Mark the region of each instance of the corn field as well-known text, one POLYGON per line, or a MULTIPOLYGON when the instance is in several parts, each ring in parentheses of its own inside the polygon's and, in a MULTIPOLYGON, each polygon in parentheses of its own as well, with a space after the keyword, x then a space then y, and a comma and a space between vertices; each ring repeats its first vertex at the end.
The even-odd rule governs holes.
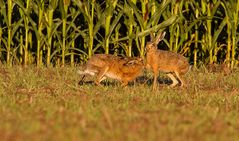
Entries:
POLYGON ((177 52, 186 56, 195 67, 204 64, 225 63, 231 67, 235 67, 238 63, 238 46, 239 0, 137 0, 39 0, 0 0, 0 59, 2 63, 11 66, 16 64, 29 65, 34 64, 38 66, 45 66, 58 65, 63 66, 67 64, 73 65, 77 63, 82 63, 95 53, 99 53, 114 54, 128 56, 145 56, 145 48, 146 42, 150 40, 149 35, 152 33, 156 34, 164 29, 167 33, 166 37, 158 48, 177 52))

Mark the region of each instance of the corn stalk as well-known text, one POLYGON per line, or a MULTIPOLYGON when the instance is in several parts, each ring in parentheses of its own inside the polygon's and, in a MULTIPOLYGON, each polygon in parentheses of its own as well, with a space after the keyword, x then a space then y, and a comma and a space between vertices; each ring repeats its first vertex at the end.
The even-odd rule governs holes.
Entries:
POLYGON ((3 32, 2 27, 0 27, 0 59, 2 56, 2 51, 1 53, 2 47, 2 38, 3 34, 2 36, 3 32))
POLYGON ((0 54, 1 54, 0 58, 2 58, 3 52, 2 52, 4 49, 4 47, 7 47, 7 42, 6 37, 5 39, 3 34, 4 30, 2 26, 4 23, 5 22, 7 22, 6 9, 6 3, 2 0, 0 0, 0 15, 3 15, 4 19, 1 23, 0 28, 0 54))
POLYGON ((8 4, 7 13, 7 20, 8 34, 7 43, 7 47, 6 52, 7 50, 7 56, 6 60, 7 62, 7 66, 10 66, 12 62, 10 62, 11 45, 12 37, 12 11, 14 6, 13 1, 14 0, 7 0, 7 6, 8 4))
MULTIPOLYGON (((159 21, 161 16, 163 12, 166 8, 171 2, 170 0, 163 0, 163 1, 159 6, 156 12, 154 11, 151 17, 149 16, 151 12, 150 7, 149 9, 149 4, 147 0, 141 0, 141 9, 138 8, 134 3, 129 0, 128 1, 129 6, 133 9, 136 19, 137 23, 139 24, 138 28, 136 31, 136 38, 140 38, 138 39, 136 39, 136 43, 139 39, 141 45, 137 46, 141 57, 144 57, 145 51, 144 53, 145 47, 145 37, 151 33, 155 33, 156 32, 160 29, 164 28, 175 22, 177 18, 174 16, 170 17, 170 18, 165 20, 163 23, 159 24, 159 21)), ((152 9, 154 10, 156 9, 152 9)), ((138 44, 137 42, 136 44, 138 44)))
MULTIPOLYGON (((178 42, 179 44, 180 30, 179 23, 175 24, 172 24, 174 25, 170 26, 169 32, 170 32, 169 50, 171 51, 178 52, 179 48, 180 48, 178 42)), ((172 2, 171 5, 172 9, 171 7, 171 14, 174 15, 178 15, 180 10, 180 3, 178 2, 172 2)))
POLYGON ((45 5, 44 0, 35 0, 35 3, 33 3, 34 9, 33 7, 34 12, 38 15, 38 24, 37 29, 35 33, 37 35, 38 33, 37 44, 37 49, 36 62, 38 67, 43 65, 43 61, 42 63, 43 57, 43 47, 45 43, 46 38, 44 38, 44 34, 42 33, 43 29, 45 29, 46 25, 45 27, 44 17, 45 9, 45 5))
POLYGON ((66 49, 66 45, 67 29, 67 18, 68 8, 70 4, 70 0, 61 0, 60 3, 61 10, 62 20, 62 65, 64 68, 65 62, 66 49))
POLYGON ((81 57, 84 56, 88 56, 86 55, 88 54, 79 48, 76 47, 79 46, 81 45, 77 44, 77 46, 76 46, 76 42, 74 41, 76 41, 78 37, 83 36, 81 37, 86 37, 85 32, 84 30, 80 30, 81 26, 76 25, 75 22, 75 21, 80 14, 80 11, 76 11, 76 9, 75 8, 71 8, 70 10, 72 14, 71 15, 71 19, 72 20, 68 21, 68 25, 69 25, 67 29, 67 33, 70 33, 67 38, 69 39, 69 46, 71 47, 67 49, 72 51, 68 54, 72 57, 70 57, 71 66, 73 66, 75 62, 74 59, 76 58, 73 56, 78 55, 81 57), (75 53, 78 52, 80 53, 75 53))
MULTIPOLYGON (((99 19, 95 18, 95 7, 99 6, 98 5, 95 0, 85 1, 82 2, 81 0, 73 0, 73 2, 77 5, 84 17, 88 27, 88 34, 89 35, 85 36, 85 44, 87 45, 84 47, 88 49, 88 57, 91 57, 93 53, 94 38, 99 29, 101 25, 102 21, 103 18, 99 19), (95 21, 96 23, 93 22, 95 21)), ((96 13, 100 15, 102 13, 96 13)))
MULTIPOLYGON (((124 23, 127 27, 127 32, 128 30, 127 34, 129 38, 128 41, 128 49, 124 49, 127 50, 126 53, 127 56, 132 56, 132 49, 133 35, 133 31, 137 26, 137 25, 134 18, 134 12, 132 8, 131 8, 127 2, 125 2, 124 6, 123 10, 124 8, 125 17, 125 21, 124 23)), ((136 0, 132 0, 132 2, 135 6, 136 4, 136 0)))
MULTIPOLYGON (((199 26, 197 23, 195 26, 195 44, 193 52, 194 55, 193 60, 194 68, 198 67, 197 66, 197 60, 198 62, 197 58, 199 47, 198 40, 199 42, 199 26)), ((195 18, 198 19, 199 17, 199 10, 197 7, 195 13, 195 18)))
POLYGON ((214 64, 212 63, 217 62, 217 53, 219 49, 219 46, 217 45, 217 41, 220 34, 226 24, 226 19, 224 18, 219 25, 218 28, 212 28, 212 24, 219 20, 215 19, 215 15, 218 9, 219 4, 220 6, 220 1, 216 1, 210 2, 206 0, 202 0, 201 3, 202 10, 202 14, 206 14, 207 16, 207 18, 204 24, 203 23, 205 30, 206 28, 206 33, 207 34, 203 35, 202 43, 203 42, 202 46, 203 50, 208 52, 209 54, 209 64, 214 64))
POLYGON ((237 32, 239 21, 238 17, 239 7, 239 0, 233 1, 235 0, 228 0, 230 1, 223 0, 222 5, 225 10, 226 15, 227 27, 228 40, 227 45, 227 51, 226 60, 227 64, 231 66, 231 68, 233 68, 235 64, 235 61, 236 49, 238 41, 237 36, 237 32))
POLYGON ((111 21, 113 14, 114 11, 116 7, 118 0, 107 0, 106 3, 106 9, 103 11, 105 11, 104 16, 105 14, 105 25, 104 23, 105 27, 105 44, 104 46, 106 55, 107 54, 109 54, 109 49, 110 33, 110 29, 112 29, 111 25, 111 21))
POLYGON ((52 43, 53 34, 55 34, 56 27, 55 27, 53 19, 53 15, 54 11, 58 5, 58 0, 51 0, 47 9, 44 14, 45 15, 45 19, 47 27, 47 51, 46 62, 47 66, 50 66, 51 64, 51 56, 53 44, 52 43))
POLYGON ((25 5, 27 6, 25 8, 24 5, 23 1, 19 1, 21 0, 17 1, 16 0, 17 5, 21 7, 19 10, 21 15, 22 18, 23 16, 24 26, 25 31, 24 36, 25 34, 25 40, 23 48, 24 50, 24 60, 23 64, 26 66, 28 64, 29 60, 29 51, 28 53, 29 47, 29 41, 30 43, 29 36, 30 36, 29 34, 30 30, 29 32, 30 28, 29 21, 29 14, 31 10, 30 7, 30 0, 27 0, 25 5))

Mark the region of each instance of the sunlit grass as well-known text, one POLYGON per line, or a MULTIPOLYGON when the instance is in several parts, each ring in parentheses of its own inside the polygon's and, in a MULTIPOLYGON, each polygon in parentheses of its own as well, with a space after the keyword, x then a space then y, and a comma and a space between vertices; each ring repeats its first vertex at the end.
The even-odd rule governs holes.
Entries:
MULTIPOLYGON (((56 68, 14 67, 12 68, 2 68, 0 72, 1 79, 0 100, 0 134, 1 140, 105 140, 173 140, 233 140, 237 140, 239 128, 239 81, 237 71, 229 75, 225 75, 218 73, 210 73, 204 70, 195 70, 188 73, 184 77, 188 85, 186 88, 170 88, 165 84, 161 84, 156 92, 151 91, 151 84, 133 84, 125 88, 120 87, 120 84, 112 81, 106 82, 107 86, 96 86, 93 84, 77 85, 80 78, 76 72, 76 68, 64 67, 66 68, 56 68)), ((160 78, 167 79, 163 73, 160 78)))

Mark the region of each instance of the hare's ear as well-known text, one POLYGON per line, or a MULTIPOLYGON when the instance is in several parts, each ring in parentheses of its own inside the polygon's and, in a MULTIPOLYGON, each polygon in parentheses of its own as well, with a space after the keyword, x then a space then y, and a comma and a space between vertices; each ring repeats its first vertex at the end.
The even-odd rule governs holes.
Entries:
POLYGON ((154 33, 150 33, 150 40, 152 43, 155 39, 154 35, 152 34, 154 33))
POLYGON ((165 30, 164 32, 159 33, 159 34, 156 39, 155 42, 156 45, 161 41, 163 40, 166 34, 165 30))

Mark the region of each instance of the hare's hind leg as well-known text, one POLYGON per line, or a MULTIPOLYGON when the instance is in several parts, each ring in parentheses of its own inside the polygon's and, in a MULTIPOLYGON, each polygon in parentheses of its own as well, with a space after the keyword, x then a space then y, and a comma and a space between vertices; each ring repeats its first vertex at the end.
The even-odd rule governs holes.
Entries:
POLYGON ((156 70, 154 72, 154 77, 153 86, 153 90, 156 90, 157 88, 157 80, 159 72, 160 71, 156 70))
POLYGON ((109 69, 109 67, 104 67, 102 70, 101 69, 97 75, 97 79, 96 77, 95 83, 96 85, 100 85, 100 82, 106 78, 104 76, 109 69))
POLYGON ((184 82, 180 77, 178 72, 175 72, 175 73, 177 77, 180 81, 181 85, 179 86, 182 87, 184 86, 184 82))
POLYGON ((167 76, 174 82, 169 86, 173 87, 177 85, 178 83, 177 79, 175 77, 172 73, 168 73, 167 76))

